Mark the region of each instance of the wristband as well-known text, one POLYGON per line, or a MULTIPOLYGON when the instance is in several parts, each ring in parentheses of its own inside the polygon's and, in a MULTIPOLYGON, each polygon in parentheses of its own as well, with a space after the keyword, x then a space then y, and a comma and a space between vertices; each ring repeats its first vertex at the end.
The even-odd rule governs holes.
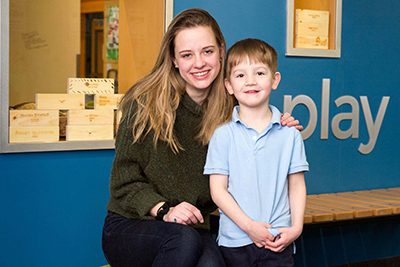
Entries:
POLYGON ((155 219, 158 220, 163 221, 163 217, 169 212, 170 208, 170 204, 167 200, 163 205, 158 208, 155 219))
POLYGON ((163 205, 158 208, 155 219, 158 220, 163 221, 164 216, 169 212, 170 208, 175 206, 179 204, 179 201, 174 199, 175 200, 170 201, 166 201, 163 205))

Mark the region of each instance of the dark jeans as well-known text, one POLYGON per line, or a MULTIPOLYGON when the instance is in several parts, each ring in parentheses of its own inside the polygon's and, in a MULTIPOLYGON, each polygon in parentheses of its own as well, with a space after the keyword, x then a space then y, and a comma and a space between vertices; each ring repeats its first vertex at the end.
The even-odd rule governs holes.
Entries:
POLYGON ((197 230, 192 227, 174 223, 168 223, 160 221, 128 219, 115 213, 109 212, 105 220, 102 242, 103 251, 107 260, 112 267, 135 266, 172 266, 176 267, 183 266, 214 267, 225 266, 221 253, 215 241, 207 230, 197 230))
POLYGON ((293 244, 289 245, 286 249, 279 253, 277 253, 267 249, 258 247, 254 244, 250 244, 242 247, 220 247, 227 266, 232 267, 279 267, 290 267, 294 266, 293 249, 293 244))

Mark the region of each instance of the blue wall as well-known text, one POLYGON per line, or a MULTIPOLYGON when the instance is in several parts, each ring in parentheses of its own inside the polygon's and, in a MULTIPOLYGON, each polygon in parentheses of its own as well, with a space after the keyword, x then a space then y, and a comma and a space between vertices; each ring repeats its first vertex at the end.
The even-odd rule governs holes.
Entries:
POLYGON ((109 174, 114 153, 112 149, 101 151, 88 151, 20 154, 0 154, 1 185, 0 190, 1 201, 0 230, 0 257, 2 266, 12 267, 35 266, 99 266, 106 263, 101 250, 101 231, 107 203, 109 174))
MULTIPOLYGON (((321 113, 321 91, 323 78, 330 78, 330 95, 329 124, 336 113, 351 112, 349 104, 337 107, 334 102, 338 97, 349 95, 357 99, 360 107, 360 115, 359 138, 339 140, 333 135, 330 128, 328 139, 320 140, 320 121, 311 137, 305 141, 306 149, 311 171, 307 175, 307 184, 309 193, 316 193, 400 186, 400 171, 393 168, 400 160, 400 145, 395 139, 400 133, 398 110, 400 103, 400 75, 398 45, 400 38, 400 20, 397 11, 400 7, 400 2, 392 0, 378 1, 374 0, 354 1, 343 0, 342 39, 342 58, 285 57, 286 43, 286 1, 273 1, 253 0, 244 2, 223 0, 213 1, 185 0, 187 1, 175 1, 175 13, 190 7, 199 7, 208 10, 219 23, 229 46, 239 39, 251 37, 263 39, 275 47, 279 56, 279 70, 282 75, 282 80, 277 91, 273 91, 271 103, 283 110, 283 95, 304 95, 311 96, 317 107, 319 117, 321 113), (389 96, 390 99, 375 147, 371 153, 364 155, 357 150, 360 143, 366 144, 369 140, 363 112, 360 103, 360 96, 367 96, 374 120, 383 96, 389 96)), ((308 111, 299 105, 293 112, 294 116, 300 120, 305 127, 308 122, 308 111)), ((341 130, 345 130, 349 127, 344 123, 341 130)))
MULTIPOLYGON (((282 77, 278 90, 274 92, 271 102, 283 110, 283 95, 306 95, 312 98, 317 107, 319 117, 321 113, 321 102, 322 78, 330 78, 329 122, 338 113, 351 112, 350 105, 336 106, 334 101, 341 96, 349 95, 357 99, 360 106, 359 138, 339 140, 335 137, 330 128, 328 139, 320 140, 321 123, 319 120, 313 135, 305 141, 307 155, 310 165, 310 171, 306 176, 308 193, 319 193, 400 186, 400 172, 396 167, 400 161, 400 145, 396 138, 400 133, 398 112, 400 104, 400 76, 398 46, 400 38, 400 20, 398 14, 400 2, 392 0, 379 1, 373 0, 355 1, 343 0, 342 39, 341 58, 285 57, 286 25, 286 1, 266 1, 262 0, 240 1, 205 1, 187 0, 175 2, 175 13, 190 7, 199 7, 208 10, 219 23, 229 46, 239 39, 251 37, 263 39, 271 44, 277 49, 279 56, 279 67, 282 77), (374 120, 383 96, 389 96, 390 99, 375 147, 370 154, 361 154, 358 150, 360 143, 368 144, 368 134, 363 111, 360 104, 360 96, 367 96, 374 120)), ((307 225, 297 243, 298 247, 296 266, 330 266, 400 255, 400 217, 396 216, 379 220, 370 220, 339 224, 307 225)), ((307 110, 300 106, 292 113, 306 126, 309 119, 307 110)), ((349 124, 343 123, 340 128, 345 131, 349 124)))
MULTIPOLYGON (((221 25, 229 46, 236 40, 249 37, 261 38, 269 42, 277 49, 280 59, 279 67, 283 79, 271 102, 282 109, 284 95, 296 96, 302 94, 310 96, 316 104, 320 117, 321 105, 321 86, 323 78, 330 78, 330 120, 337 113, 350 111, 348 106, 335 107, 334 100, 343 95, 351 95, 359 101, 359 96, 367 96, 375 119, 382 96, 391 96, 375 148, 370 154, 364 155, 356 150, 360 143, 367 143, 368 137, 363 111, 360 106, 360 135, 358 139, 337 140, 330 130, 328 140, 319 139, 320 121, 312 137, 306 140, 306 148, 311 170, 307 175, 308 193, 316 193, 400 186, 400 171, 396 168, 400 158, 400 145, 396 138, 400 133, 398 114, 400 103, 399 91, 400 77, 398 43, 400 39, 400 20, 398 14, 400 2, 393 0, 371 0, 357 1, 343 0, 342 45, 342 55, 340 59, 291 57, 285 57, 286 1, 266 1, 262 0, 236 1, 221 0, 215 1, 175 0, 175 13, 190 7, 200 7, 209 11, 221 25)), ((0 255, 2 266, 99 266, 105 263, 101 248, 101 230, 108 197, 108 182, 114 151, 110 150, 15 154, 0 154, 1 184, 0 189, 2 213, 0 217, 0 255)), ((314 228, 306 229, 299 247, 299 266, 326 266, 367 259, 400 255, 399 234, 398 222, 372 222, 364 224, 314 228), (390 249, 380 249, 365 241, 373 239, 379 229, 379 244, 387 243, 390 249), (346 255, 350 251, 355 251, 354 255, 346 255)), ((305 108, 297 107, 294 112, 295 117, 300 119, 304 126, 309 121, 305 108)))

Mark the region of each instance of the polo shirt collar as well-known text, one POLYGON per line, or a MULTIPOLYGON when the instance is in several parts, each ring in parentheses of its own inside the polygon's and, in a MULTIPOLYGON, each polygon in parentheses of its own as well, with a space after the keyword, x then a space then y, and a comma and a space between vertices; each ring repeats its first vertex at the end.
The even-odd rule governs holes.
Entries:
MULTIPOLYGON (((272 112, 271 124, 273 125, 277 125, 278 127, 282 127, 280 122, 281 116, 281 114, 279 110, 275 107, 271 105, 269 105, 270 108, 272 112)), ((232 117, 232 121, 236 123, 240 122, 241 124, 246 125, 245 123, 240 120, 239 113, 240 109, 239 105, 236 105, 233 110, 232 117)))

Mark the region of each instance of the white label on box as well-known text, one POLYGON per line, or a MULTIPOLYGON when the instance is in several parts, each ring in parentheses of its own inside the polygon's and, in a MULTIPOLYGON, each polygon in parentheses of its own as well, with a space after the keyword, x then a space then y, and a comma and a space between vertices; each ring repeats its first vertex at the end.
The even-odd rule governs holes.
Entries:
POLYGON ((9 113, 10 118, 9 119, 9 126, 17 127, 26 126, 59 126, 59 110, 10 110, 9 113))
POLYGON ((108 78, 69 78, 68 81, 68 88, 67 92, 71 94, 75 93, 92 94, 114 94, 114 79, 108 78))

